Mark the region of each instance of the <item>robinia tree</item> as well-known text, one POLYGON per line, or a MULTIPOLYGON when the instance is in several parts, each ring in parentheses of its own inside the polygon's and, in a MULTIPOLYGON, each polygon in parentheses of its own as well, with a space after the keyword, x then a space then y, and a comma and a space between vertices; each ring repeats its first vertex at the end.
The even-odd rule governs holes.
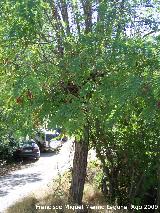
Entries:
MULTIPOLYGON (((113 134, 113 129, 119 132, 121 128, 121 122, 128 122, 138 115, 147 123, 148 112, 158 118, 159 102, 159 89, 157 85, 159 78, 158 38, 149 40, 148 37, 159 30, 157 18, 152 14, 159 10, 156 2, 115 0, 54 0, 1 0, 0 39, 1 43, 0 52, 1 86, 0 105, 7 118, 8 123, 16 130, 29 131, 47 122, 49 127, 57 125, 64 127, 70 135, 76 135, 76 140, 70 196, 70 202, 82 204, 83 190, 85 181, 88 151, 90 142, 95 147, 101 147, 104 138, 100 134, 102 129, 105 134, 108 128, 113 134), (136 107, 141 112, 137 115, 135 111, 136 107), (145 12, 143 15, 139 13, 142 8, 145 12)), ((101 152, 97 149, 99 156, 101 152)))

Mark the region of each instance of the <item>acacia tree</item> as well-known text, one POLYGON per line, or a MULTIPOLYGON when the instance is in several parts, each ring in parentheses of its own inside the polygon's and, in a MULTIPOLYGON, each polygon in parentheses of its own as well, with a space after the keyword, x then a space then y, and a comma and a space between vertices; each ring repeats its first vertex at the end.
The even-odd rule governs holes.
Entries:
MULTIPOLYGON (((131 33, 126 33, 130 26, 135 35, 140 35, 139 29, 136 24, 137 33, 134 26, 131 5, 136 8, 137 2, 120 1, 80 0, 74 1, 70 0, 48 1, 39 0, 17 1, 6 0, 1 2, 1 39, 2 45, 0 50, 1 58, 1 79, 3 83, 1 87, 1 105, 8 115, 13 127, 26 130, 34 128, 47 120, 49 126, 59 125, 65 127, 70 134, 75 134, 77 142, 75 148, 75 154, 73 166, 73 173, 70 194, 70 200, 75 203, 81 204, 87 164, 87 156, 91 130, 97 120, 103 121, 112 117, 113 113, 119 111, 120 116, 123 114, 120 109, 127 99, 127 95, 133 82, 138 82, 136 76, 145 64, 145 59, 142 53, 143 39, 135 39, 131 33), (123 100, 120 100, 119 91, 124 92, 123 96, 123 100), (127 87, 122 83, 124 79, 129 83, 127 87)), ((132 92, 137 91, 139 86, 136 85, 132 92)))

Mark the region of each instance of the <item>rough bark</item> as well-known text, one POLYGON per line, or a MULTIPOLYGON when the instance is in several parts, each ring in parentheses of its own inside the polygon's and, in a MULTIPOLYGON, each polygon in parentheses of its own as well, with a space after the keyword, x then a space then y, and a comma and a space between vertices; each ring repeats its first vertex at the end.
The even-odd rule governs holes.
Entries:
POLYGON ((91 32, 92 28, 92 2, 88 0, 87 1, 85 0, 81 0, 81 1, 83 8, 84 15, 85 19, 85 32, 86 34, 90 32, 91 32))
MULTIPOLYGON (((89 134, 86 132, 86 136, 82 139, 79 141, 75 141, 75 151, 73 163, 72 178, 69 197, 69 202, 75 204, 81 205, 82 204, 83 192, 85 182, 86 174, 87 163, 88 151, 89 142, 87 134, 89 134)), ((88 130, 84 130, 86 131, 88 130)))

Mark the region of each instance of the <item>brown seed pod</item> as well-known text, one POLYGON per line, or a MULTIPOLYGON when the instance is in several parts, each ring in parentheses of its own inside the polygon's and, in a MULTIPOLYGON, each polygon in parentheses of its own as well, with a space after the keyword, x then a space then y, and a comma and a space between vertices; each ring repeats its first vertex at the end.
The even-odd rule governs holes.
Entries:
POLYGON ((33 95, 31 91, 29 89, 26 94, 26 95, 28 99, 28 100, 32 100, 33 99, 33 95))
POLYGON ((21 96, 20 96, 16 98, 16 103, 18 104, 22 104, 23 102, 23 100, 21 96))
POLYGON ((160 109, 160 100, 158 101, 157 102, 157 108, 160 109))

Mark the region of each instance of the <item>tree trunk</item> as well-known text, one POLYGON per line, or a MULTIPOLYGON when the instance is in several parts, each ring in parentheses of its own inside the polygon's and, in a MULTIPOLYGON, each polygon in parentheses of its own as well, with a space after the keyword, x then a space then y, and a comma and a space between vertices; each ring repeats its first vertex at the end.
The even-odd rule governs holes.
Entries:
POLYGON ((69 197, 69 202, 80 205, 82 204, 83 193, 85 181, 86 175, 87 162, 88 152, 89 141, 88 138, 88 131, 86 128, 85 131, 87 134, 86 133, 84 139, 81 139, 79 142, 75 141, 75 150, 73 162, 72 178, 70 190, 69 197))

